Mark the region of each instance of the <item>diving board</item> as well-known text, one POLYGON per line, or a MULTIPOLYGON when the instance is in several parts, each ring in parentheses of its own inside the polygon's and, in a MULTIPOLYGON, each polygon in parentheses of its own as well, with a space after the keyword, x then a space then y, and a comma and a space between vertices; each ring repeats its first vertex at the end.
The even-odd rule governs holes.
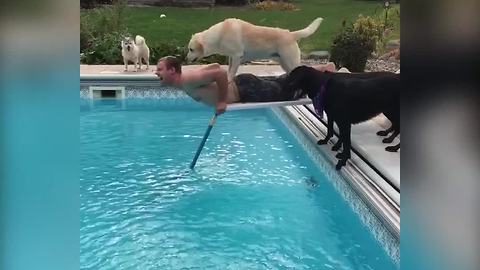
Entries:
POLYGON ((313 102, 308 98, 303 98, 297 100, 289 101, 267 102, 260 102, 240 103, 236 103, 228 104, 226 110, 229 111, 235 110, 254 109, 270 107, 288 106, 297 105, 305 105, 310 104, 313 102))

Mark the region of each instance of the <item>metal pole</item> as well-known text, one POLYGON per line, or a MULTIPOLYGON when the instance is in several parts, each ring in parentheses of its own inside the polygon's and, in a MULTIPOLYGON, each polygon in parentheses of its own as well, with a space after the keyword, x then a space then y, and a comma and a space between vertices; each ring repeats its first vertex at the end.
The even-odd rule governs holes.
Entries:
POLYGON ((198 148, 194 158, 191 163, 190 165, 190 169, 193 169, 201 152, 212 129, 216 119, 217 115, 216 112, 213 117, 210 120, 209 124, 201 142, 198 148))

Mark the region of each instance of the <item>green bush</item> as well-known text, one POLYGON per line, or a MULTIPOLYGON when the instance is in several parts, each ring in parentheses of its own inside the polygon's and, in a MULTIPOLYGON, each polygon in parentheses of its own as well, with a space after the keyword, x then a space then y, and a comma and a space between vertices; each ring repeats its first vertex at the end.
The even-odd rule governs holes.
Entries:
POLYGON ((97 7, 95 6, 103 5, 112 4, 113 1, 111 0, 80 0, 80 8, 85 9, 91 9, 97 7))
POLYGON ((162 57, 171 55, 181 59, 184 61, 186 57, 187 51, 186 47, 182 46, 178 46, 175 42, 170 42, 172 43, 164 43, 157 45, 149 46, 150 52, 150 62, 155 63, 156 63, 156 61, 162 57))
POLYGON ((216 54, 207 57, 200 60, 200 64, 207 64, 214 63, 218 63, 222 65, 228 64, 228 57, 221 55, 216 54))
POLYGON ((95 9, 90 13, 85 13, 81 14, 80 33, 80 62, 87 64, 112 64, 123 63, 121 55, 121 41, 125 36, 130 36, 124 20, 125 16, 126 0, 116 0, 114 5, 95 9))
POLYGON ((81 62, 88 64, 123 64, 123 59, 121 55, 121 41, 124 37, 129 35, 127 33, 117 32, 107 33, 100 37, 92 40, 92 44, 90 48, 83 51, 81 55, 81 62))
POLYGON ((254 4, 254 5, 257 10, 267 10, 267 11, 271 10, 275 10, 290 11, 297 10, 296 6, 292 3, 289 3, 281 1, 276 1, 269 0, 265 1, 259 1, 254 4))
POLYGON ((357 72, 362 72, 364 69, 368 58, 373 52, 381 50, 384 42, 384 35, 386 27, 384 20, 380 22, 379 18, 375 18, 360 15, 354 23, 342 29, 334 38, 331 48, 331 59, 338 67, 347 67, 350 71, 357 72))
MULTIPOLYGON (((179 46, 177 40, 169 43, 163 43, 158 45, 150 46, 150 61, 155 64, 159 58, 170 55, 181 59, 183 64, 186 64, 187 47, 183 46, 179 46)), ((228 62, 227 57, 220 55, 216 54, 204 58, 198 61, 198 63, 192 63, 195 64, 208 64, 212 63, 227 64, 228 62)))
POLYGON ((215 3, 217 5, 223 5, 236 6, 247 5, 249 2, 249 0, 216 0, 215 3))
POLYGON ((92 45, 92 41, 94 37, 92 24, 87 20, 81 18, 80 23, 80 51, 83 52, 84 50, 88 50, 92 45))
POLYGON ((330 61, 334 62, 338 68, 345 67, 354 72, 360 72, 364 71, 367 59, 371 54, 374 48, 371 41, 356 31, 353 26, 347 26, 342 29, 342 31, 337 34, 334 39, 331 48, 331 56, 330 61))
MULTIPOLYGON (((101 39, 97 40, 98 39, 93 40, 92 46, 88 50, 84 50, 81 55, 81 63, 90 64, 123 64, 123 59, 121 55, 121 43, 122 37, 126 36, 129 34, 117 32, 103 35, 101 39)), ((171 55, 180 58, 185 65, 185 62, 187 51, 186 47, 182 46, 178 46, 176 42, 172 42, 168 43, 161 43, 157 45, 149 45, 150 53, 150 57, 149 62, 152 64, 156 64, 157 60, 165 56, 171 55)), ((228 61, 227 57, 219 55, 213 55, 208 57, 201 59, 198 64, 207 64, 212 63, 227 64, 228 61)))
POLYGON ((372 52, 376 49, 377 43, 381 38, 384 27, 383 24, 377 22, 374 18, 367 16, 359 15, 358 19, 357 19, 353 25, 354 31, 360 35, 362 40, 368 43, 368 48, 371 48, 372 52))
POLYGON ((235 6, 248 5, 256 4, 256 3, 268 1, 275 2, 292 2, 288 0, 216 0, 215 5, 235 6))

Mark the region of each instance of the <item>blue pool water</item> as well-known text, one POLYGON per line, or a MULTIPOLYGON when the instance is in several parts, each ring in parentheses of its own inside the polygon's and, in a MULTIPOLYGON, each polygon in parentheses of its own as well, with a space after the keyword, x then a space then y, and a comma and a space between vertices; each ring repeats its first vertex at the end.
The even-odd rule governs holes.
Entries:
POLYGON ((89 101, 81 107, 80 127, 81 171, 80 187, 81 201, 80 265, 82 269, 379 269, 383 270, 399 268, 348 204, 302 149, 299 144, 270 109, 263 109, 228 112, 219 117, 193 172, 187 169, 198 146, 213 111, 187 103, 156 103, 126 100, 126 104, 109 101, 98 101, 92 106, 89 101))

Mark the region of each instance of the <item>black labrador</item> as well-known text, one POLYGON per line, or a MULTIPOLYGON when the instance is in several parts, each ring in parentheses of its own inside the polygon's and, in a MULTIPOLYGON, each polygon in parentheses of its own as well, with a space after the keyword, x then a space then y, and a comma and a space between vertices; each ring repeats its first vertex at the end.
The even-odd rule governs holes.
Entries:
MULTIPOLYGON (((391 136, 383 139, 383 143, 391 143, 400 132, 400 74, 388 72, 348 73, 340 73, 322 72, 307 66, 299 66, 293 70, 288 75, 285 82, 286 91, 296 91, 301 90, 311 98, 315 108, 318 113, 325 111, 328 117, 328 130, 325 138, 316 143, 325 144, 333 135, 333 124, 336 123, 339 129, 340 137, 336 144, 332 147, 332 151, 338 151, 343 143, 343 151, 335 156, 340 159, 335 168, 339 170, 351 156, 351 125, 369 120, 382 112, 393 124, 389 129, 378 132, 378 135, 385 136, 392 132, 391 136)), ((400 144, 386 148, 387 151, 396 151, 400 148, 400 144)))

